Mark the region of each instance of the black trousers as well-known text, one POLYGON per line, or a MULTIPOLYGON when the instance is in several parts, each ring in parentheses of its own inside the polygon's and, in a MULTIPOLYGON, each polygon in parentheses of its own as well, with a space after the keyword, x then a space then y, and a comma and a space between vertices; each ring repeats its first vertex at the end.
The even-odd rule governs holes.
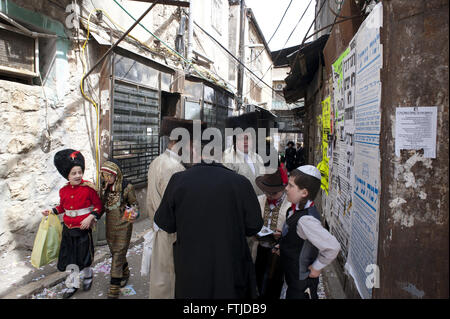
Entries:
POLYGON ((296 278, 292 278, 289 274, 285 274, 286 282, 288 287, 286 293, 286 299, 310 299, 309 295, 304 291, 308 288, 310 289, 311 299, 318 299, 317 289, 319 282, 319 278, 309 278, 309 277, 304 280, 300 280, 296 278))
POLYGON ((277 255, 272 253, 272 249, 264 247, 258 245, 257 255, 255 263, 256 278, 259 295, 259 298, 264 299, 279 299, 283 283, 283 273, 281 265, 280 257, 277 255))
POLYGON ((308 287, 310 289, 311 297, 311 299, 318 299, 317 290, 319 282, 319 278, 307 278, 303 280, 299 280, 299 263, 291 258, 288 257, 282 253, 281 258, 284 275, 285 280, 287 285, 286 299, 309 299, 310 297, 305 291, 308 287))

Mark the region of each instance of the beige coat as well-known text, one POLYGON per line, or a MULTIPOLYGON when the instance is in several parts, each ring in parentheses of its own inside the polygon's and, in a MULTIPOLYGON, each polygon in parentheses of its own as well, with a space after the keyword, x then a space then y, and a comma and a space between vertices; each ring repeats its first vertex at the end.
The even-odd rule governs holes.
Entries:
MULTIPOLYGON (((287 210, 291 207, 291 203, 287 200, 287 196, 285 196, 285 197, 281 204, 278 217, 276 229, 281 232, 285 221, 286 219, 286 214, 287 210)), ((256 261, 256 257, 257 251, 258 241, 256 237, 252 237, 250 242, 249 243, 251 251, 252 258, 254 262, 256 261)), ((261 208, 262 218, 264 218, 264 214, 265 208, 267 204, 267 198, 265 194, 258 196, 259 203, 261 208)))
POLYGON ((252 161, 255 168, 255 174, 249 165, 245 160, 243 152, 237 151, 237 152, 231 147, 224 151, 223 156, 223 165, 241 175, 247 177, 251 183, 255 191, 256 195, 262 195, 263 193, 256 184, 255 179, 259 176, 265 174, 265 170, 264 163, 262 159, 258 154, 254 153, 249 153, 249 157, 252 161))
MULTIPOLYGON (((173 258, 173 245, 176 240, 176 233, 169 234, 159 228, 155 233, 153 241, 153 247, 151 259, 150 274, 150 288, 149 299, 173 299, 175 290, 175 276, 173 258)), ((180 162, 179 156, 170 157, 171 152, 167 150, 150 163, 148 174, 147 203, 151 225, 154 229, 158 229, 154 225, 154 215, 160 204, 168 183, 172 175, 178 172, 186 170, 180 162)))

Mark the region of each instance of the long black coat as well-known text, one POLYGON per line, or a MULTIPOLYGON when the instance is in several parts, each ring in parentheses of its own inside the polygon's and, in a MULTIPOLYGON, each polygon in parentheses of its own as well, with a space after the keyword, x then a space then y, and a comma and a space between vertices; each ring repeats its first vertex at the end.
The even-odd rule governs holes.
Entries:
POLYGON ((286 165, 286 167, 289 172, 297 167, 295 165, 296 159, 296 149, 292 147, 292 148, 287 147, 285 151, 286 165))
POLYGON ((251 184, 246 178, 232 171, 220 164, 210 164, 200 163, 185 171, 177 173, 172 176, 166 189, 161 203, 155 214, 155 223, 166 232, 171 233, 177 232, 177 240, 174 248, 175 268, 175 298, 254 298, 256 293, 255 273, 246 236, 253 236, 261 230, 263 223, 259 202, 251 184))

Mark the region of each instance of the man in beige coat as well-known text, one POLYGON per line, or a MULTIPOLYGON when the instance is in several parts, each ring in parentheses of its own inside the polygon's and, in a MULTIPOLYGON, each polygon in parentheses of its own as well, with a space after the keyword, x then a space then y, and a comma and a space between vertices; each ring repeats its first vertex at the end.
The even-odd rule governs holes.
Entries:
MULTIPOLYGON (((181 162, 181 157, 172 150, 177 142, 176 140, 170 140, 167 149, 150 164, 148 173, 147 204, 151 226, 155 231, 150 269, 150 288, 149 299, 173 299, 175 291, 175 276, 173 258, 173 245, 176 240, 176 233, 169 234, 158 227, 154 222, 154 215, 160 204, 166 188, 172 175, 185 169, 181 162)), ((192 121, 188 120, 178 119, 171 117, 165 117, 162 122, 160 133, 161 136, 170 136, 172 129, 179 127, 186 128, 192 138, 192 121)))

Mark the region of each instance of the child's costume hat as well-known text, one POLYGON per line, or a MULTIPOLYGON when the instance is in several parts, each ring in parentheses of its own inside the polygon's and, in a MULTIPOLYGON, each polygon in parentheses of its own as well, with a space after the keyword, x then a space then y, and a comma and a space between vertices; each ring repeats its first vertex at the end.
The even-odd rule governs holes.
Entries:
POLYGON ((54 157, 54 164, 59 172, 64 178, 68 179, 68 176, 71 170, 75 166, 80 166, 84 174, 85 166, 85 161, 83 155, 78 151, 71 149, 65 149, 56 153, 54 157))
POLYGON ((258 176, 255 181, 257 185, 263 192, 268 193, 276 193, 280 192, 284 190, 288 182, 288 178, 286 173, 283 168, 283 164, 282 163, 275 173, 271 174, 266 174, 262 176, 258 176))
POLYGON ((310 165, 302 165, 304 166, 299 166, 297 169, 303 173, 307 175, 309 175, 321 180, 321 174, 319 170, 314 166, 310 165))

